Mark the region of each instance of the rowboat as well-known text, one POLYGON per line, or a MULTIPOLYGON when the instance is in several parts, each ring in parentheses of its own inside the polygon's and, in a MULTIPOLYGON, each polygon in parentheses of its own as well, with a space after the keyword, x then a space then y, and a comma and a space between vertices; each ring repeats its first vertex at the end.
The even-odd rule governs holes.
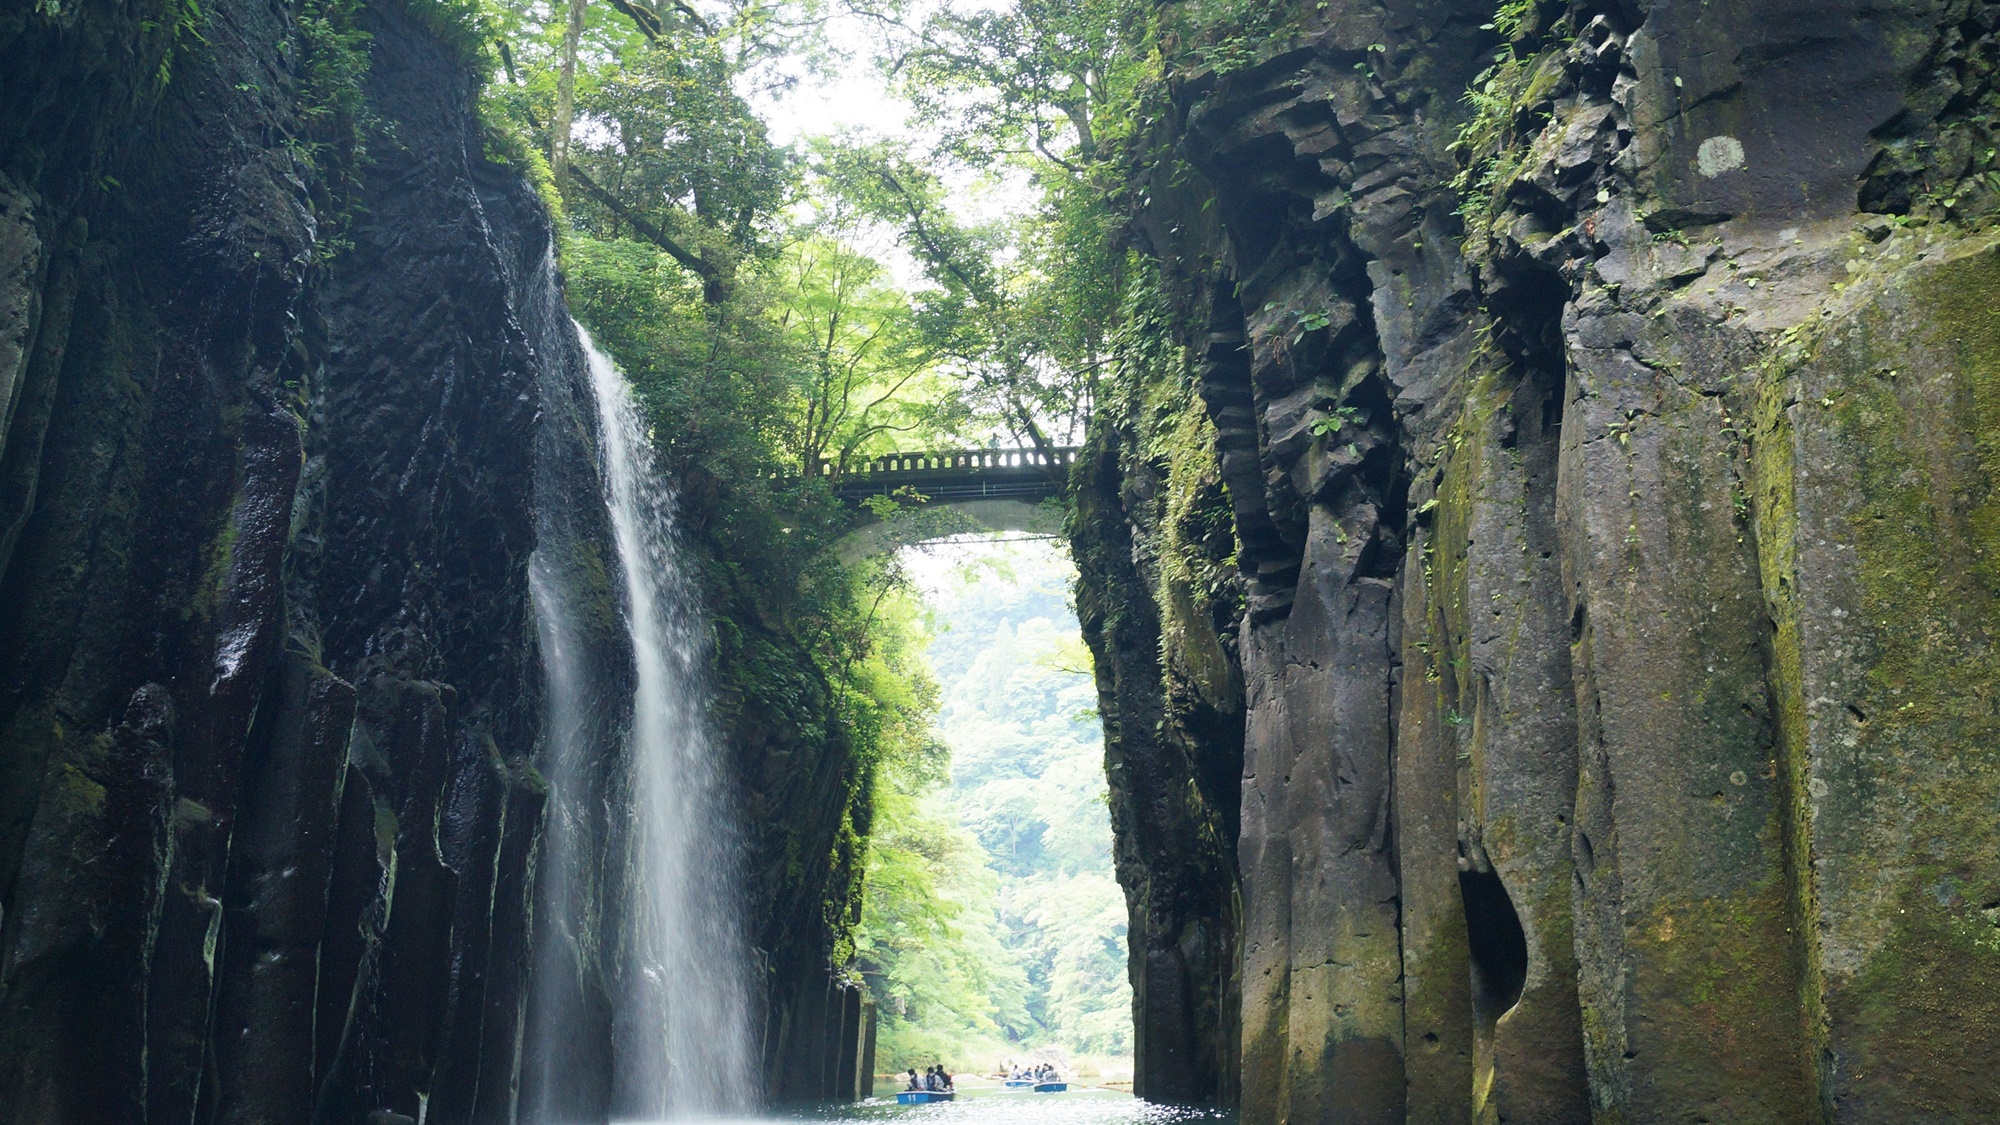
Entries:
POLYGON ((1068 1083, 1062 1081, 1049 1081, 1036 1084, 1032 1087, 1034 1092, 1040 1093, 1063 1092, 1067 1090, 1068 1083))
POLYGON ((1026 1089, 1031 1088, 1037 1084, 1033 1079, 1008 1079, 1004 1081, 1004 1087, 1008 1089, 1026 1089))
POLYGON ((896 1097, 899 1104, 925 1104, 933 1102, 945 1102, 952 1101, 955 1097, 955 1091, 941 1091, 910 1090, 897 1093, 896 1097))

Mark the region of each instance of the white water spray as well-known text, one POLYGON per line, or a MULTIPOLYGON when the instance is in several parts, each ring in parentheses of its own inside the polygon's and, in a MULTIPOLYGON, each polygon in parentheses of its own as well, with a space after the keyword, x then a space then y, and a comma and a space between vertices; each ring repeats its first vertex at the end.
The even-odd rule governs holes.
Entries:
MULTIPOLYGON (((610 1103, 628 1116, 670 1118, 741 1113, 753 1105, 757 1070, 751 1047, 747 944, 737 892, 736 834, 722 789, 724 780, 707 724, 699 624, 693 589, 680 564, 675 539, 673 494, 656 469, 649 439, 625 380, 579 324, 596 412, 600 472, 618 563, 626 632, 631 642, 633 698, 625 748, 630 777, 606 793, 607 809, 624 843, 623 919, 607 920, 605 928, 622 936, 621 949, 609 951, 613 1046, 610 1103)), ((582 791, 564 794, 588 772, 579 756, 606 751, 571 733, 588 726, 578 711, 593 697, 572 653, 574 599, 551 587, 549 567, 536 566, 533 576, 548 669, 551 785, 555 790, 543 873, 556 889, 542 899, 551 906, 569 901, 562 891, 588 878, 576 865, 590 862, 572 818, 582 791)), ((588 927, 558 918, 553 925, 578 937, 588 927)))
POLYGON ((694 597, 677 557, 672 494, 656 471, 649 439, 624 379, 579 324, 598 410, 601 464, 627 601, 627 621, 635 652, 636 694, 630 740, 635 811, 634 866, 637 882, 631 931, 640 976, 624 988, 638 1028, 657 1028, 659 1048, 649 1068, 643 1041, 625 1054, 634 1069, 632 1090, 669 1117, 747 1109, 750 1064, 745 939, 736 907, 733 827, 722 798, 720 772, 707 728, 694 597))

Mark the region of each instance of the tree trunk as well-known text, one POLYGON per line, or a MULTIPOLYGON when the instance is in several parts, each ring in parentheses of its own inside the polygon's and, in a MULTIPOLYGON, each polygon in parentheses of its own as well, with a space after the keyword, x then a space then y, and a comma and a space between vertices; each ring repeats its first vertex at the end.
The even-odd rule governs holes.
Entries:
POLYGON ((573 114, 576 60, 583 26, 587 0, 569 0, 567 25, 562 48, 556 105, 550 131, 550 165, 554 176, 560 183, 567 172, 567 158, 573 114))

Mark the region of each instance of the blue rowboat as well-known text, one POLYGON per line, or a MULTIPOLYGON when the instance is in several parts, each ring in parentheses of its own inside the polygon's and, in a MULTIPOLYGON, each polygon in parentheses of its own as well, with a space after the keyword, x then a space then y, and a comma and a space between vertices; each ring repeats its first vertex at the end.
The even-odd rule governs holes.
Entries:
POLYGON ((1031 1079, 1009 1079, 1004 1081, 1004 1087, 1008 1089, 1023 1089, 1030 1088, 1037 1084, 1031 1079))
POLYGON ((945 1102, 952 1101, 955 1096, 955 1091, 932 1091, 913 1090, 897 1092, 896 1098, 899 1104, 926 1104, 932 1102, 945 1102))
POLYGON ((1033 1092, 1041 1093, 1062 1092, 1067 1090, 1068 1084, 1063 1081, 1050 1081, 1034 1084, 1033 1092))

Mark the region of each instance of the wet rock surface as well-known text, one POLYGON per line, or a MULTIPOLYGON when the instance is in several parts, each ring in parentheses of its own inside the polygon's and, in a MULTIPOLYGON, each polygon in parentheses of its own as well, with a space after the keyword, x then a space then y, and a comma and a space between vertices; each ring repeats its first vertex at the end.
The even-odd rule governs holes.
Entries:
MULTIPOLYGON (((1241 581, 1242 789, 1235 878, 1181 869, 1174 894, 1240 889, 1240 919, 1215 906, 1204 917, 1237 928, 1240 1018, 1197 1034, 1240 1038, 1241 1110, 1253 1122, 1977 1122, 2000 1112, 1970 1053, 1997 1035, 2000 776, 1988 751, 1993 462, 1984 405, 1994 363, 1992 113, 1998 8, 1990 4, 1509 4, 1386 1, 1327 4, 1239 71, 1186 78, 1135 171, 1143 246, 1159 264, 1176 359, 1127 372, 1146 395, 1195 390, 1212 432, 1168 451, 1109 411, 1098 430, 1116 470, 1078 481, 1088 503, 1111 505, 1172 472, 1212 472, 1225 483, 1241 581)), ((1111 762, 1193 783, 1193 770, 1133 722, 1174 708, 1171 679, 1129 656, 1102 694, 1111 762)), ((1122 527, 1079 521, 1080 548, 1144 560, 1170 539, 1128 502, 1122 527)), ((1079 602, 1121 596, 1118 577, 1085 566, 1079 602)), ((1138 919, 1160 869, 1121 870, 1138 919)), ((1114 808, 1144 792, 1113 770, 1114 808)))
MULTIPOLYGON (((547 212, 518 169, 489 157, 468 67, 398 3, 363 7, 367 162, 344 168, 300 117, 313 88, 308 47, 286 5, 204 3, 200 34, 175 36, 170 5, 9 5, 0 15, 0 638, 0 1112, 10 1123, 516 1121, 535 1105, 574 1120, 604 1119, 614 1038, 607 993, 621 985, 621 769, 615 753, 556 811, 542 770, 543 664, 530 608, 529 557, 551 545, 596 583, 595 630, 578 644, 611 688, 630 681, 629 659, 603 561, 604 519, 585 369, 561 290, 547 212), (598 877, 558 904, 538 895, 546 816, 577 816, 598 877), (572 1026, 534 1021, 531 964, 573 966, 546 986, 576 998, 572 1026)), ((775 1044, 835 1073, 861 1008, 828 978, 828 915, 810 908, 801 923, 765 926, 775 1044)), ((852 786, 797 784, 774 800, 758 849, 800 855, 790 836, 842 823, 852 786)), ((787 877, 824 890, 852 874, 831 859, 793 863, 787 877)), ((626 704, 606 699, 594 714, 603 746, 617 746, 626 704)), ((767 747, 738 736, 736 772, 755 776, 767 747)), ((765 878, 752 888, 761 920, 789 887, 765 878)))
POLYGON ((1241 674, 1234 651, 1235 577, 1221 562, 1231 540, 1227 520, 1214 518, 1220 483, 1211 472, 1182 482, 1162 479, 1158 464, 1120 455, 1119 447, 1161 438, 1161 428, 1201 418, 1184 400, 1165 410, 1144 402, 1117 402, 1127 426, 1117 433, 1102 425, 1082 462, 1088 486, 1079 490, 1072 538, 1080 574, 1077 603, 1081 631, 1092 653, 1104 725, 1116 870, 1129 904, 1128 953, 1134 995, 1135 1094, 1162 1103, 1230 1102, 1236 1092, 1236 881, 1233 868, 1238 771, 1242 760, 1241 674))

